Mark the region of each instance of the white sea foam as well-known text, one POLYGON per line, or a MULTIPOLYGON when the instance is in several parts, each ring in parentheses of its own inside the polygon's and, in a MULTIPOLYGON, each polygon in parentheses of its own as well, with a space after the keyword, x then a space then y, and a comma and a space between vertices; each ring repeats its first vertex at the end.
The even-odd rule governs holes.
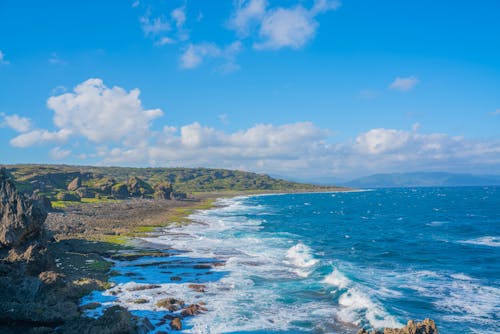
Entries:
POLYGON ((294 246, 288 249, 286 255, 287 260, 283 262, 295 266, 291 270, 301 277, 308 277, 311 272, 310 268, 316 265, 319 261, 313 257, 311 249, 307 246, 302 243, 299 243, 294 246))
POLYGON ((473 239, 460 241, 460 243, 467 244, 477 245, 495 247, 500 247, 500 237, 492 236, 483 236, 485 237, 481 237, 473 239))
POLYGON ((335 268, 331 273, 324 278, 322 282, 333 286, 337 288, 338 289, 344 289, 348 287, 351 283, 351 282, 345 275, 335 268))

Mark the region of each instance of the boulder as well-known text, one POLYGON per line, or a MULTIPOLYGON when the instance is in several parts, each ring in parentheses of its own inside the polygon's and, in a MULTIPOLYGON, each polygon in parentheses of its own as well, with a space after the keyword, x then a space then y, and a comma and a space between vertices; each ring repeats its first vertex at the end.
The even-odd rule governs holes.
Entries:
POLYGON ((170 325, 171 329, 176 330, 182 330, 182 323, 180 319, 180 318, 175 317, 177 318, 172 319, 170 323, 170 325))
POLYGON ((81 198, 94 198, 96 194, 95 192, 85 187, 81 187, 77 189, 76 189, 75 193, 81 198))
POLYGON ((82 182, 80 177, 79 176, 74 179, 68 184, 67 189, 69 191, 75 191, 79 188, 82 187, 82 182))
POLYGON ((192 304, 185 308, 181 311, 181 315, 184 317, 194 316, 198 314, 202 313, 205 311, 207 311, 207 309, 202 306, 198 304, 192 304))
POLYGON ((0 248, 6 246, 11 247, 15 247, 23 244, 38 237, 43 229, 43 224, 47 216, 47 212, 38 202, 26 198, 20 193, 16 189, 14 184, 8 177, 5 169, 0 169, 0 248))
POLYGON ((397 329, 393 328, 386 328, 382 331, 375 330, 370 332, 370 331, 363 329, 359 330, 357 334, 437 334, 439 333, 434 321, 430 319, 426 319, 421 322, 416 322, 412 320, 408 321, 407 325, 402 328, 397 329))

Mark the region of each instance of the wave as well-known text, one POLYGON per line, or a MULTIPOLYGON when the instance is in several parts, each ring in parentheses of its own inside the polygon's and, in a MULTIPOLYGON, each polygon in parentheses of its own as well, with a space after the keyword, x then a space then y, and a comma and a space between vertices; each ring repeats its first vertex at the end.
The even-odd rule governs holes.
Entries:
POLYGON ((304 278, 309 276, 312 270, 307 270, 316 265, 320 261, 313 257, 311 249, 307 246, 300 242, 287 250, 286 255, 287 261, 286 259, 285 263, 293 265, 295 268, 291 270, 299 276, 304 278))
POLYGON ((402 327, 402 324, 393 316, 386 311, 384 307, 370 298, 374 293, 369 293, 362 291, 363 287, 355 283, 336 268, 321 281, 336 288, 335 292, 341 293, 337 300, 340 307, 336 314, 339 319, 344 322, 353 323, 359 326, 364 326, 368 324, 373 328, 392 327, 390 328, 402 327))
POLYGON ((483 236, 485 237, 474 238, 476 239, 465 240, 459 241, 460 243, 484 246, 495 247, 500 247, 500 237, 490 236, 483 236))

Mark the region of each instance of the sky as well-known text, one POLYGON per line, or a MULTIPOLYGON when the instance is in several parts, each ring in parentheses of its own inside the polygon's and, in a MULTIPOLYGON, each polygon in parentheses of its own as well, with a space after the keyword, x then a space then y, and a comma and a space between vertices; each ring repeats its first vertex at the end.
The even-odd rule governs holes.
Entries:
POLYGON ((415 171, 438 171, 479 174, 500 174, 500 4, 498 0, 469 1, 263 0, 172 0, 48 1, 0 0, 0 163, 47 163, 87 165, 232 168, 303 180, 320 179, 345 180, 375 173, 415 171))

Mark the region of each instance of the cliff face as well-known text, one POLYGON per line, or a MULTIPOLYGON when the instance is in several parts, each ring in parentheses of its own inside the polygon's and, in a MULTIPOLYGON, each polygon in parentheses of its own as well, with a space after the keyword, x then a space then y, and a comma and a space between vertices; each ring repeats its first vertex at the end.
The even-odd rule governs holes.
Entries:
MULTIPOLYGON (((59 277, 51 270, 55 267, 54 263, 48 253, 46 236, 43 228, 43 224, 47 216, 45 209, 36 200, 27 198, 18 192, 3 168, 0 172, 0 307, 0 324, 8 324, 23 322, 37 322, 50 323, 59 321, 55 315, 54 309, 58 307, 58 311, 63 311, 65 308, 58 304, 46 306, 48 286, 57 282, 59 277)), ((72 310, 77 310, 75 305, 72 310)))
POLYGON ((39 205, 37 201, 26 199, 23 195, 16 191, 14 184, 10 181, 5 170, 1 168, 0 173, 0 247, 18 247, 35 240, 39 237, 43 230, 43 224, 47 216, 45 209, 39 205))

